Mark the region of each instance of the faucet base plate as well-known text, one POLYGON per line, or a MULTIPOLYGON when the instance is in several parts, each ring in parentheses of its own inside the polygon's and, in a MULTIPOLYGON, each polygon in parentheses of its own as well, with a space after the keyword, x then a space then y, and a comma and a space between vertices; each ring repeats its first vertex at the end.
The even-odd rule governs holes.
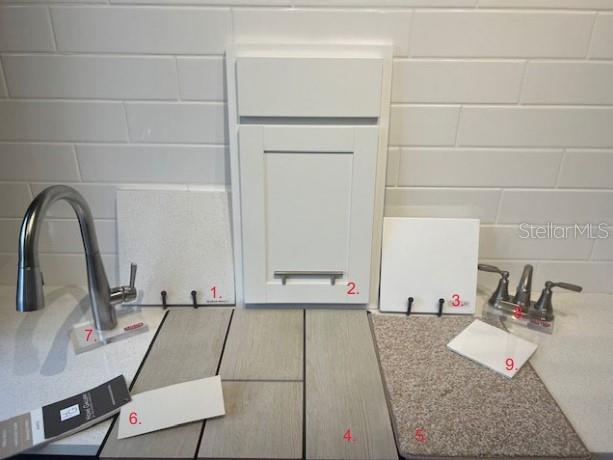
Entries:
POLYGON ((131 308, 127 311, 118 312, 117 320, 118 322, 117 326, 111 330, 96 330, 93 320, 75 325, 70 332, 71 340, 76 354, 86 352, 117 341, 129 338, 135 335, 148 331, 149 327, 139 309, 131 308))
POLYGON ((547 334, 553 334, 555 319, 549 320, 545 320, 538 318, 531 317, 520 309, 514 303, 502 301, 493 306, 487 302, 483 308, 483 312, 482 316, 486 318, 498 319, 508 328, 509 325, 518 325, 533 330, 547 334))

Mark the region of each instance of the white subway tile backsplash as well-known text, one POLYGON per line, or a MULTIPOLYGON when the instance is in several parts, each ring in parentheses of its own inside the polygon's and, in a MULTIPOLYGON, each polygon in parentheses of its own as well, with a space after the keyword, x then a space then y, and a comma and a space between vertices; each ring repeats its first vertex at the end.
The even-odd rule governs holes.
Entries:
POLYGON ((15 285, 16 283, 17 266, 18 262, 17 255, 16 253, 12 254, 0 254, 0 285, 15 285))
POLYGON ((597 224, 603 222, 613 223, 613 191, 603 191, 587 190, 583 191, 551 190, 542 191, 536 190, 504 190, 502 195, 498 223, 514 223, 545 224, 551 222, 555 224, 597 224))
POLYGON ((0 140, 23 141, 127 141, 127 131, 124 113, 121 103, 110 102, 42 101, 7 100, 0 102, 0 117, 3 121, 0 125, 0 140))
POLYGON ((613 294, 613 283, 610 282, 613 278, 613 263, 603 262, 560 262, 548 261, 546 262, 539 262, 533 283, 536 289, 544 285, 546 281, 550 280, 555 282, 560 281, 568 282, 582 286, 585 292, 613 294))
POLYGON ((14 143, 0 143, 0 180, 13 181, 43 181, 47 180, 73 182, 80 180, 73 146, 68 144, 36 144, 14 143))
POLYGON ((197 58, 198 57, 178 57, 177 61, 180 90, 182 99, 189 100, 225 101, 225 82, 224 61, 222 57, 197 58))
MULTIPOLYGON (((78 220, 56 220, 46 219, 43 223, 41 230, 38 249, 42 253, 83 253, 84 250, 78 220)), ((117 252, 116 233, 116 221, 95 221, 95 227, 101 253, 112 254, 117 252)), ((21 223, 20 218, 13 220, 0 220, 0 252, 17 252, 18 238, 21 223)))
POLYGON ((495 221, 500 194, 499 190, 486 189, 450 188, 394 188, 386 190, 385 216, 392 217, 398 216, 419 217, 458 217, 479 218, 482 223, 491 223, 495 221))
POLYGON ((576 188, 609 188, 613 189, 613 150, 599 151, 590 150, 578 151, 571 150, 566 153, 563 160, 558 183, 559 187, 576 188))
MULTIPOLYGON (((46 286, 63 286, 67 285, 82 286, 87 286, 87 275, 84 255, 79 254, 40 254, 40 262, 46 286)), ((102 255, 102 260, 110 286, 118 286, 117 265, 117 256, 113 255, 102 255)), ((124 270, 128 270, 130 267, 120 267, 124 270)))
POLYGON ((77 149, 81 173, 84 181, 103 182, 136 183, 140 182, 157 183, 211 184, 226 184, 226 149, 222 146, 161 146, 151 145, 147 146, 127 145, 87 145, 79 145, 77 149))
POLYGON ((400 155, 398 186, 444 186, 497 187, 554 187, 562 155, 562 150, 532 150, 427 148, 402 148, 400 155))
POLYGON ((331 43, 359 44, 388 43, 393 44, 395 55, 407 55, 408 51, 411 12, 404 10, 366 10, 306 9, 234 9, 233 13, 234 21, 234 37, 237 42, 258 43, 331 43))
POLYGON ((613 9, 613 0, 479 0, 479 7, 498 8, 544 8, 567 9, 613 9))
POLYGON ((23 217, 24 214, 30 202, 30 195, 27 184, 21 183, 0 183, 0 217, 23 217))
POLYGON ((605 228, 602 234, 603 238, 596 240, 591 259, 594 260, 600 260, 613 261, 613 226, 605 228))
POLYGON ((584 57, 587 53, 594 13, 580 12, 544 12, 534 11, 526 12, 504 11, 416 11, 414 16, 411 52, 412 56, 446 57, 584 57))
POLYGON ((25 98, 139 99, 178 99, 176 61, 171 57, 119 57, 97 56, 20 55, 10 55, 3 58, 9 91, 12 97, 25 98))
POLYGON ((8 91, 6 85, 5 77, 1 60, 0 61, 0 98, 4 98, 8 96, 8 91))
POLYGON ((513 103, 518 101, 524 66, 522 61, 495 61, 437 60, 395 60, 393 69, 392 102, 435 103, 513 103))
POLYGON ((0 51, 53 51, 55 48, 48 8, 45 6, 0 6, 0 51))
POLYGON ((387 162, 386 183, 388 187, 397 185, 398 175, 399 170, 400 152, 400 148, 388 148, 387 162))
MULTIPOLYGON (((116 192, 119 186, 115 185, 74 184, 69 185, 81 193, 88 203, 94 217, 98 219, 116 219, 116 192)), ((66 203, 61 201, 52 205, 49 209, 48 216, 51 218, 74 218, 75 214, 71 207, 66 203)), ((47 187, 55 184, 49 183, 35 183, 31 185, 33 195, 35 196, 47 187)))
POLYGON ((590 57, 595 58, 600 58, 609 59, 613 58, 613 13, 599 13, 595 21, 590 52, 590 57))
POLYGON ((165 103, 126 103, 126 108, 131 141, 137 142, 186 143, 198 143, 221 144, 226 143, 226 112, 224 104, 216 103, 191 103, 187 104, 165 103))
POLYGON ((212 9, 149 7, 59 7, 51 7, 52 17, 59 51, 126 53, 191 54, 222 54, 230 40, 231 29, 230 9, 212 9))
POLYGON ((424 105, 400 106, 391 106, 389 140, 390 145, 431 145, 435 146, 454 145, 456 136, 456 130, 458 123, 459 107, 449 106, 428 106, 424 105))
POLYGON ((479 257, 489 259, 524 259, 528 258, 539 259, 568 259, 587 260, 591 252, 595 241, 587 238, 547 239, 528 238, 528 231, 524 231, 518 226, 481 226, 480 233, 479 257))
POLYGON ((613 108, 555 107, 472 107, 465 106, 462 111, 459 127, 458 144, 466 146, 556 147, 613 147, 613 108))
POLYGON ((522 102, 532 104, 582 104, 609 105, 613 104, 613 63, 597 62, 532 62, 528 64, 526 78, 522 93, 522 102))

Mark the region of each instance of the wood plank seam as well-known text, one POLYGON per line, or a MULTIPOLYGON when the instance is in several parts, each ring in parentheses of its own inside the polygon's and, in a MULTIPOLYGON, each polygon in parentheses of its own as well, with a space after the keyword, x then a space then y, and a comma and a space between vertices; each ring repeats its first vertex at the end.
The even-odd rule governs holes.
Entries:
MULTIPOLYGON (((234 318, 235 309, 233 309, 230 318, 228 322, 224 340, 218 362, 215 375, 219 375, 220 368, 229 334, 230 329, 232 324, 233 316, 234 318)), ((206 426, 206 419, 202 423, 202 427, 198 441, 196 445, 196 449, 194 455, 194 460, 198 459, 198 455, 200 447, 206 426)))

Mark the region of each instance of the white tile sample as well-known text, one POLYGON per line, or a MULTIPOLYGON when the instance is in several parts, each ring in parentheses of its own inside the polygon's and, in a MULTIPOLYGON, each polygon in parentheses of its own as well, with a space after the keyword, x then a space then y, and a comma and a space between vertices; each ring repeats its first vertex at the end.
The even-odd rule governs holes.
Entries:
POLYGON ((18 180, 31 181, 48 181, 71 182, 80 181, 73 146, 68 144, 47 144, 7 143, 0 143, 0 180, 14 181, 18 180))
POLYGON ((225 85, 225 78, 224 61, 222 57, 177 57, 178 74, 181 98, 187 100, 224 101, 226 96, 225 85))
POLYGON ((137 303, 161 305, 161 291, 166 290, 168 304, 192 304, 190 292, 196 289, 199 303, 234 304, 234 275, 228 192, 222 191, 127 190, 117 192, 117 208, 120 275, 127 282, 127 268, 132 261, 138 264, 138 287, 141 293, 137 303))
POLYGON ((613 122, 613 107, 570 107, 478 107, 464 106, 459 124, 458 145, 467 146, 550 147, 613 147, 613 130, 609 129, 613 122))
POLYGON ((500 190, 491 189, 463 188, 399 188, 386 190, 385 215, 391 217, 458 217, 479 218, 482 223, 491 223, 495 221, 500 195, 500 190))
MULTIPOLYGON (((94 217, 100 219, 115 219, 116 216, 115 207, 117 185, 104 185, 74 183, 69 185, 81 193, 88 203, 94 217)), ((48 211, 47 217, 67 218, 75 218, 75 211, 65 201, 58 201, 51 206, 48 211)), ((54 185, 53 183, 35 183, 30 185, 34 197, 49 186, 54 185)))
POLYGON ((396 60, 393 67, 392 102, 431 103, 512 103, 518 101, 524 66, 522 61, 479 61, 457 60, 396 60))
POLYGON ((558 186, 569 188, 613 188, 613 150, 568 150, 563 159, 559 177, 558 186))
POLYGON ((132 395, 132 401, 122 407, 119 417, 118 439, 121 439, 155 431, 190 422, 225 415, 225 410, 221 379, 218 375, 201 379, 176 384, 132 395))
POLYGON ((594 13, 575 12, 571 13, 564 12, 458 11, 430 11, 416 11, 414 18, 411 50, 412 56, 439 57, 585 57, 588 48, 594 13))
POLYGON ((142 99, 169 99, 176 100, 178 96, 176 66, 173 57, 130 57, 35 55, 11 55, 3 57, 4 68, 11 97, 28 98, 142 99))
POLYGON ((553 191, 549 190, 504 190, 502 195, 498 223, 517 223, 544 224, 550 222, 554 222, 558 224, 582 224, 606 222, 613 222, 613 191, 605 190, 600 191, 596 190, 575 191, 557 190, 553 191))
POLYGON ((462 148, 402 148, 400 154, 400 163, 398 179, 398 186, 430 186, 513 187, 554 187, 562 155, 562 150, 462 148))
POLYGON ((185 104, 171 103, 133 103, 125 103, 131 140, 137 142, 186 143, 199 143, 222 144, 226 142, 226 114, 225 105, 220 103, 189 103, 185 104))
POLYGON ((392 105, 390 113, 389 145, 429 145, 436 146, 453 145, 456 137, 456 129, 458 125, 459 107, 453 106, 430 106, 420 105, 402 106, 392 105))
POLYGON ((65 142, 70 141, 127 141, 127 128, 122 103, 114 102, 51 101, 41 101, 11 100, 9 101, 0 101, 0 119, 4 120, 0 125, 0 140, 12 140, 55 141, 65 142))
POLYGON ((33 52, 40 51, 53 51, 55 48, 48 10, 46 6, 0 6, 0 51, 29 51, 33 52))
POLYGON ((27 185, 23 183, 0 183, 0 205, 0 217, 17 217, 22 218, 31 200, 27 185))
POLYGON ((590 55, 591 58, 597 58, 608 59, 613 58, 613 13, 599 13, 596 19, 594 26, 590 55))
POLYGON ((613 63, 607 62, 530 62, 527 68, 525 80, 522 92, 522 102, 528 104, 580 104, 613 105, 613 63))
POLYGON ((233 13, 235 42, 262 43, 325 43, 364 44, 389 43, 394 45, 394 55, 407 55, 408 51, 411 12, 394 10, 347 10, 325 9, 235 9, 233 13))
POLYGON ((231 21, 229 9, 173 8, 145 7, 69 7, 58 6, 50 8, 59 51, 68 51, 124 53, 191 54, 220 54, 224 52, 230 35, 231 21))
POLYGON ((226 184, 226 150, 224 146, 194 146, 176 145, 178 146, 107 144, 87 144, 77 146, 77 151, 81 174, 84 181, 100 182, 147 183, 215 184, 226 184), (121 164, 121 168, 116 167, 121 164))
POLYGON ((537 345, 477 319, 447 344, 449 349, 490 369, 508 378, 512 378, 528 360, 536 350, 537 345))
POLYGON ((383 227, 380 298, 380 311, 397 312, 405 312, 407 308, 407 299, 413 296, 412 312, 437 312, 440 298, 445 300, 443 307, 443 314, 469 314, 475 312, 476 300, 477 266, 479 234, 479 221, 474 219, 412 218, 385 217, 383 227))

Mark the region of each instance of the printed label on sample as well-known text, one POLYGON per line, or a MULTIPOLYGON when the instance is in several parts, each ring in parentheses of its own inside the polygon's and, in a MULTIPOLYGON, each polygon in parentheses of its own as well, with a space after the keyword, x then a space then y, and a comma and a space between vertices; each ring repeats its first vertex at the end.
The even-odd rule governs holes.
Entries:
POLYGON ((4 421, 0 421, 0 459, 15 455, 34 446, 76 431, 83 425, 102 420, 118 411, 120 407, 131 401, 131 399, 125 379, 122 375, 97 387, 85 392, 4 421))

